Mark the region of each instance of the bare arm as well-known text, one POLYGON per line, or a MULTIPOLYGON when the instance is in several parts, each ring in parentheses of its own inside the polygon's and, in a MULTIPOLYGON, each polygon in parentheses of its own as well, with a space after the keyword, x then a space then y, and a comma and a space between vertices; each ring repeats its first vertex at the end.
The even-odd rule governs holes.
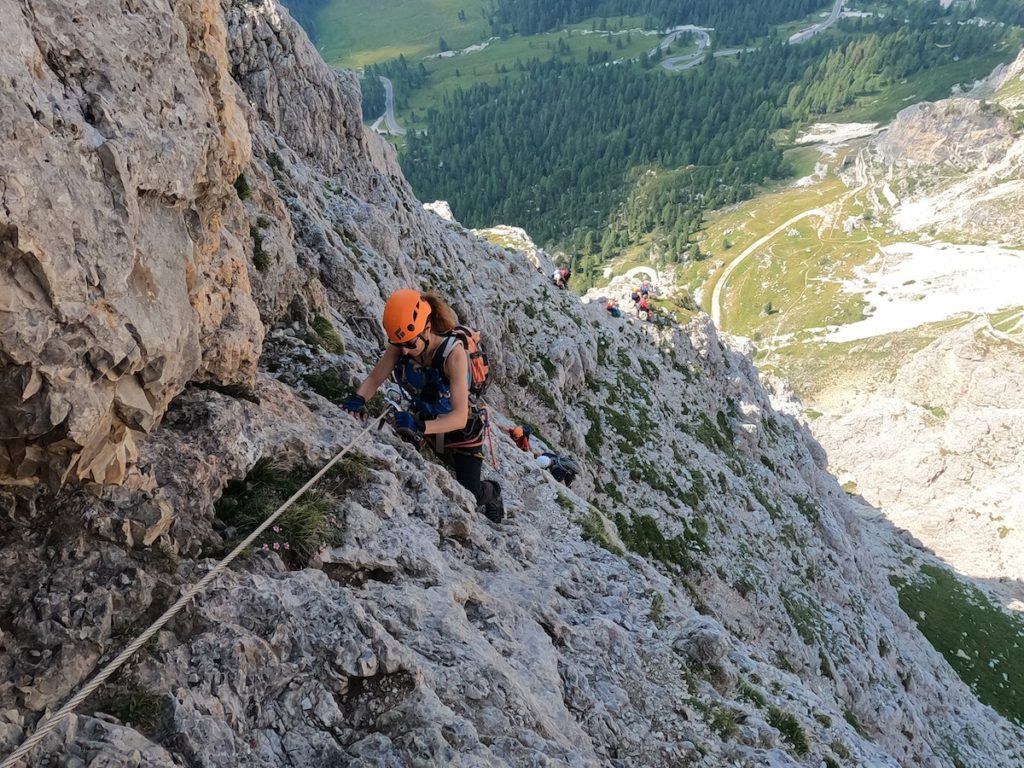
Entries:
POLYGON ((396 347, 389 345, 384 353, 366 378, 355 392, 366 400, 370 399, 391 374, 400 357, 400 352, 396 347))
POLYGON ((436 418, 426 421, 424 432, 428 434, 444 433, 465 428, 469 415, 468 360, 463 344, 457 344, 449 354, 445 364, 445 375, 449 382, 452 411, 436 418))

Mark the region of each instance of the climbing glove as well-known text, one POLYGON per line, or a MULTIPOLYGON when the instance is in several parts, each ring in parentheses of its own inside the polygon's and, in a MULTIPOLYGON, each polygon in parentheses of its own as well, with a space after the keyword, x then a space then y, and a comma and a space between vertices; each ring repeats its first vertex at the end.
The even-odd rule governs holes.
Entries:
POLYGON ((348 397, 342 401, 341 406, 343 409, 361 418, 365 418, 366 414, 365 411, 366 399, 357 393, 353 393, 348 397))
POLYGON ((404 440, 414 443, 419 443, 423 437, 424 427, 422 421, 415 415, 407 411, 399 411, 394 414, 394 423, 397 434, 404 440))

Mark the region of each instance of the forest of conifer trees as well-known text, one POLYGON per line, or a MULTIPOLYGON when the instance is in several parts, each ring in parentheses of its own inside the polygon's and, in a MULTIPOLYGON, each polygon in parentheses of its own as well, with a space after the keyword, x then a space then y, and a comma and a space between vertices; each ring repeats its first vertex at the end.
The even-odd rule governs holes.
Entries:
POLYGON ((860 95, 878 91, 927 68, 988 52, 1006 32, 1002 26, 946 23, 937 3, 933 9, 915 5, 916 23, 894 17, 842 21, 842 40, 817 38, 796 47, 775 42, 731 60, 712 59, 682 77, 652 73, 636 63, 594 68, 556 60, 526 62, 523 71, 495 86, 480 85, 454 94, 428 115, 426 135, 410 136, 401 160, 406 174, 421 198, 448 200, 459 219, 468 226, 486 226, 501 222, 524 226, 538 242, 566 244, 579 253, 577 267, 593 272, 608 255, 653 232, 669 259, 700 257, 692 237, 700 229, 703 212, 747 198, 763 183, 789 173, 773 135, 800 122, 845 108, 860 95))

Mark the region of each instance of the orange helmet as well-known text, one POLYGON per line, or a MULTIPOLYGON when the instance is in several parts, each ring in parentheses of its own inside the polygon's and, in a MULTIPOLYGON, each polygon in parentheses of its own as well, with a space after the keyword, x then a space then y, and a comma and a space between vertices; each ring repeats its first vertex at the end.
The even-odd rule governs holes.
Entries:
POLYGON ((525 434, 523 428, 519 426, 515 426, 511 431, 511 436, 515 439, 521 439, 525 434))
POLYGON ((384 308, 382 323, 389 339, 394 342, 402 342, 413 339, 423 333, 432 308, 417 290, 403 289, 394 292, 387 301, 384 308))

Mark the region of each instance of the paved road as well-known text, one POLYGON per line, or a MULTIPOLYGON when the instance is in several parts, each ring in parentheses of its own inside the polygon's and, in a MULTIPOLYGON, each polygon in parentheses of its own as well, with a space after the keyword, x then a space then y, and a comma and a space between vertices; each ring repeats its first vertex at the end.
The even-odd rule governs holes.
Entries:
MULTIPOLYGON (((694 52, 686 55, 670 57, 661 62, 661 66, 667 70, 676 72, 690 69, 703 62, 707 48, 710 44, 710 33, 714 28, 704 28, 691 25, 685 25, 672 28, 668 34, 648 55, 653 56, 659 50, 671 44, 681 35, 688 32, 694 33, 697 37, 698 49, 694 52)), ((788 38, 788 44, 798 44, 807 40, 832 26, 838 19, 847 0, 835 0, 829 16, 826 20, 794 34, 788 38)), ((716 51, 713 55, 718 57, 735 55, 744 50, 748 52, 757 50, 757 48, 735 48, 716 51)))
POLYGON ((710 27, 695 27, 690 24, 679 27, 673 27, 666 38, 655 46, 647 55, 652 56, 659 50, 670 46, 682 35, 691 32, 697 37, 697 49, 691 53, 680 56, 671 56, 662 62, 662 67, 672 72, 681 72, 697 66, 711 42, 710 27))
POLYGON ((394 109, 393 86, 391 80, 383 76, 379 76, 385 90, 386 107, 384 115, 375 122, 372 127, 377 131, 389 133, 392 135, 406 135, 406 129, 402 128, 397 122, 394 115, 394 109), (382 119, 386 129, 382 131, 379 126, 382 119))
POLYGON ((732 272, 748 257, 780 233, 804 218, 811 216, 825 216, 825 210, 817 208, 805 211, 791 218, 749 246, 743 251, 726 268, 714 288, 711 301, 712 319, 716 327, 722 331, 721 318, 721 295, 732 272))
POLYGON ((809 39, 830 27, 838 20, 846 0, 835 0, 832 10, 829 16, 825 21, 815 25, 794 34, 788 39, 788 44, 798 44, 809 39))

